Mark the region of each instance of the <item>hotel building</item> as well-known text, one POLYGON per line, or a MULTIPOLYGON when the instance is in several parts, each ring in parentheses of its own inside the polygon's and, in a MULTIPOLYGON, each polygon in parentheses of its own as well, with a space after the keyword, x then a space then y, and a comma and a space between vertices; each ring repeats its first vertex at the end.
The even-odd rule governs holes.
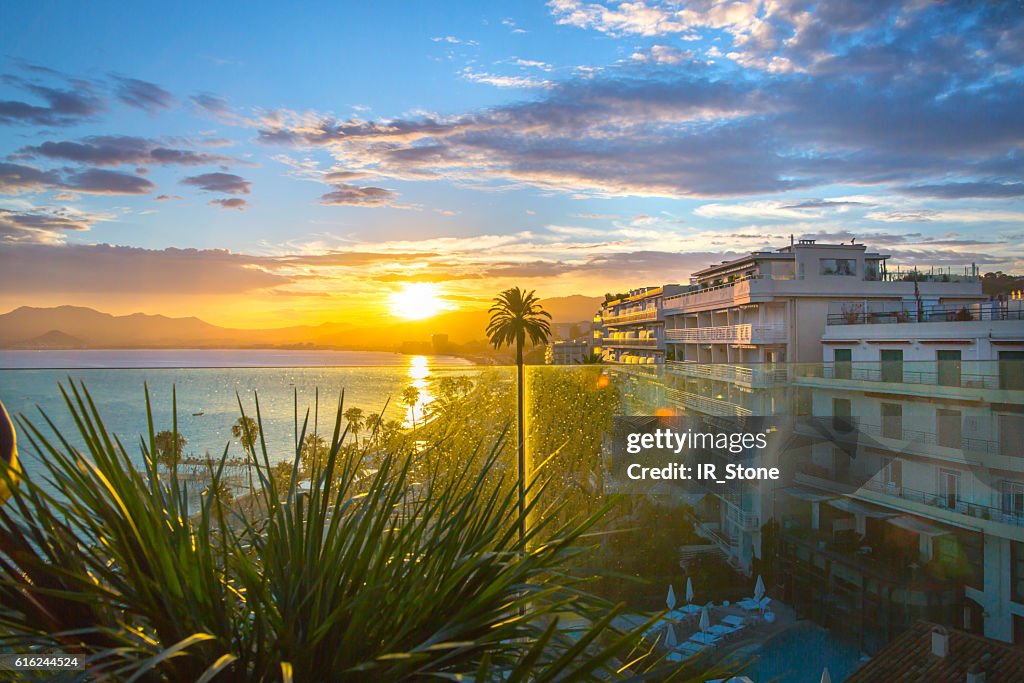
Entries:
POLYGON ((771 516, 779 525, 774 550, 789 602, 819 622, 858 635, 863 650, 874 651, 918 619, 927 619, 1006 642, 1024 642, 1024 301, 929 306, 914 303, 898 307, 867 302, 858 309, 832 310, 822 339, 824 364, 794 368, 794 408, 824 419, 830 438, 805 432, 812 443, 805 460, 788 464, 794 475, 791 485, 775 491, 771 516))
POLYGON ((661 364, 665 362, 665 347, 663 310, 665 298, 684 290, 681 285, 665 285, 660 287, 648 287, 632 290, 624 296, 605 302, 595 318, 594 345, 597 352, 601 354, 603 362, 630 365, 642 365, 661 364))
MULTIPOLYGON (((973 268, 962 274, 893 270, 887 266, 888 256, 870 251, 862 244, 822 244, 803 239, 775 251, 754 252, 745 257, 717 264, 693 274, 690 286, 680 293, 663 295, 660 306, 666 363, 663 382, 666 402, 684 414, 742 417, 794 415, 791 370, 797 363, 821 363, 822 338, 830 314, 925 307, 971 305, 985 299, 973 268)), ((771 516, 771 487, 763 482, 747 482, 709 488, 709 495, 696 507, 693 520, 703 537, 718 545, 738 570, 748 573, 761 554, 761 526, 771 516)))

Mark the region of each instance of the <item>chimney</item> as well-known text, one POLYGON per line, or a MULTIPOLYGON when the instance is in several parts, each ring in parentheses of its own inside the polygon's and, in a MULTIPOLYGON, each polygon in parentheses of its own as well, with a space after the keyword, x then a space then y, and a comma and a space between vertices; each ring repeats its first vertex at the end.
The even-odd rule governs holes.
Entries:
POLYGON ((949 654, 949 644, 950 638, 948 630, 941 626, 934 626, 931 632, 931 644, 932 654, 945 659, 949 654))

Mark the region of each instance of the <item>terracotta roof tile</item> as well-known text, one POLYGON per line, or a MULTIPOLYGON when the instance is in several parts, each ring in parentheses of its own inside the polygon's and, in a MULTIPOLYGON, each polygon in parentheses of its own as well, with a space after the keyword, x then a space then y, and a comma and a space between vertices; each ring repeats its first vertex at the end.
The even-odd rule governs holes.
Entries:
POLYGON ((977 664, 986 674, 986 683, 1021 683, 1024 679, 1024 650, 998 641, 947 628, 950 635, 949 653, 944 659, 932 653, 932 628, 937 625, 927 622, 918 622, 846 679, 846 683, 965 683, 970 669, 977 664))

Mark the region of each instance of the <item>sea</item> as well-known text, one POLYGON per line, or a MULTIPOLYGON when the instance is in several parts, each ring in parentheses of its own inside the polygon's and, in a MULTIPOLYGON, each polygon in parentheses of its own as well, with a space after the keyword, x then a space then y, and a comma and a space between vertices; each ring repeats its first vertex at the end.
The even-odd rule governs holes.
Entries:
MULTIPOLYGON (((433 382, 445 375, 478 375, 480 368, 466 359, 450 356, 405 355, 396 353, 329 350, 160 350, 0 351, 0 399, 13 417, 22 416, 49 434, 44 414, 65 434, 75 434, 75 426, 59 389, 83 385, 92 397, 108 430, 118 435, 137 464, 142 463, 139 441, 147 429, 145 392, 148 386, 156 430, 171 429, 176 403, 178 431, 187 439, 186 455, 203 456, 207 451, 218 458, 227 447, 230 457, 242 457, 241 444, 231 436, 231 427, 240 417, 239 399, 246 414, 255 417, 257 401, 272 462, 294 457, 297 415, 299 429, 309 410, 308 432, 315 426, 329 438, 342 391, 345 408, 357 406, 367 413, 379 413, 408 425, 419 419, 433 400, 433 382), (399 396, 408 385, 420 390, 416 406, 403 405, 399 396)), ((29 466, 33 455, 22 437, 20 452, 29 466)))

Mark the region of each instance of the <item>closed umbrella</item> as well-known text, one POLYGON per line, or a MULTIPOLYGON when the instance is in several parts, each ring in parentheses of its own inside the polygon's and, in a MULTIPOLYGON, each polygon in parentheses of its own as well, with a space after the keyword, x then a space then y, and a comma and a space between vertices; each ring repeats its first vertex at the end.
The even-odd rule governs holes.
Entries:
POLYGON ((699 622, 699 627, 701 632, 705 632, 709 628, 710 624, 710 620, 707 606, 705 605, 701 611, 699 622))
POLYGON ((828 669, 829 668, 825 667, 822 674, 820 683, 831 683, 831 680, 828 669))
POLYGON ((693 587, 691 578, 688 577, 686 584, 686 600, 688 604, 692 603, 694 595, 693 587))
POLYGON ((676 605, 676 599, 672 585, 670 584, 668 591, 666 600, 666 604, 669 610, 673 610, 676 605))
POLYGON ((678 642, 674 628, 672 624, 666 624, 666 634, 664 644, 667 649, 671 650, 677 648, 678 642))
POLYGON ((760 602, 763 598, 766 592, 764 583, 761 575, 758 575, 754 591, 754 597, 755 601, 760 602))

